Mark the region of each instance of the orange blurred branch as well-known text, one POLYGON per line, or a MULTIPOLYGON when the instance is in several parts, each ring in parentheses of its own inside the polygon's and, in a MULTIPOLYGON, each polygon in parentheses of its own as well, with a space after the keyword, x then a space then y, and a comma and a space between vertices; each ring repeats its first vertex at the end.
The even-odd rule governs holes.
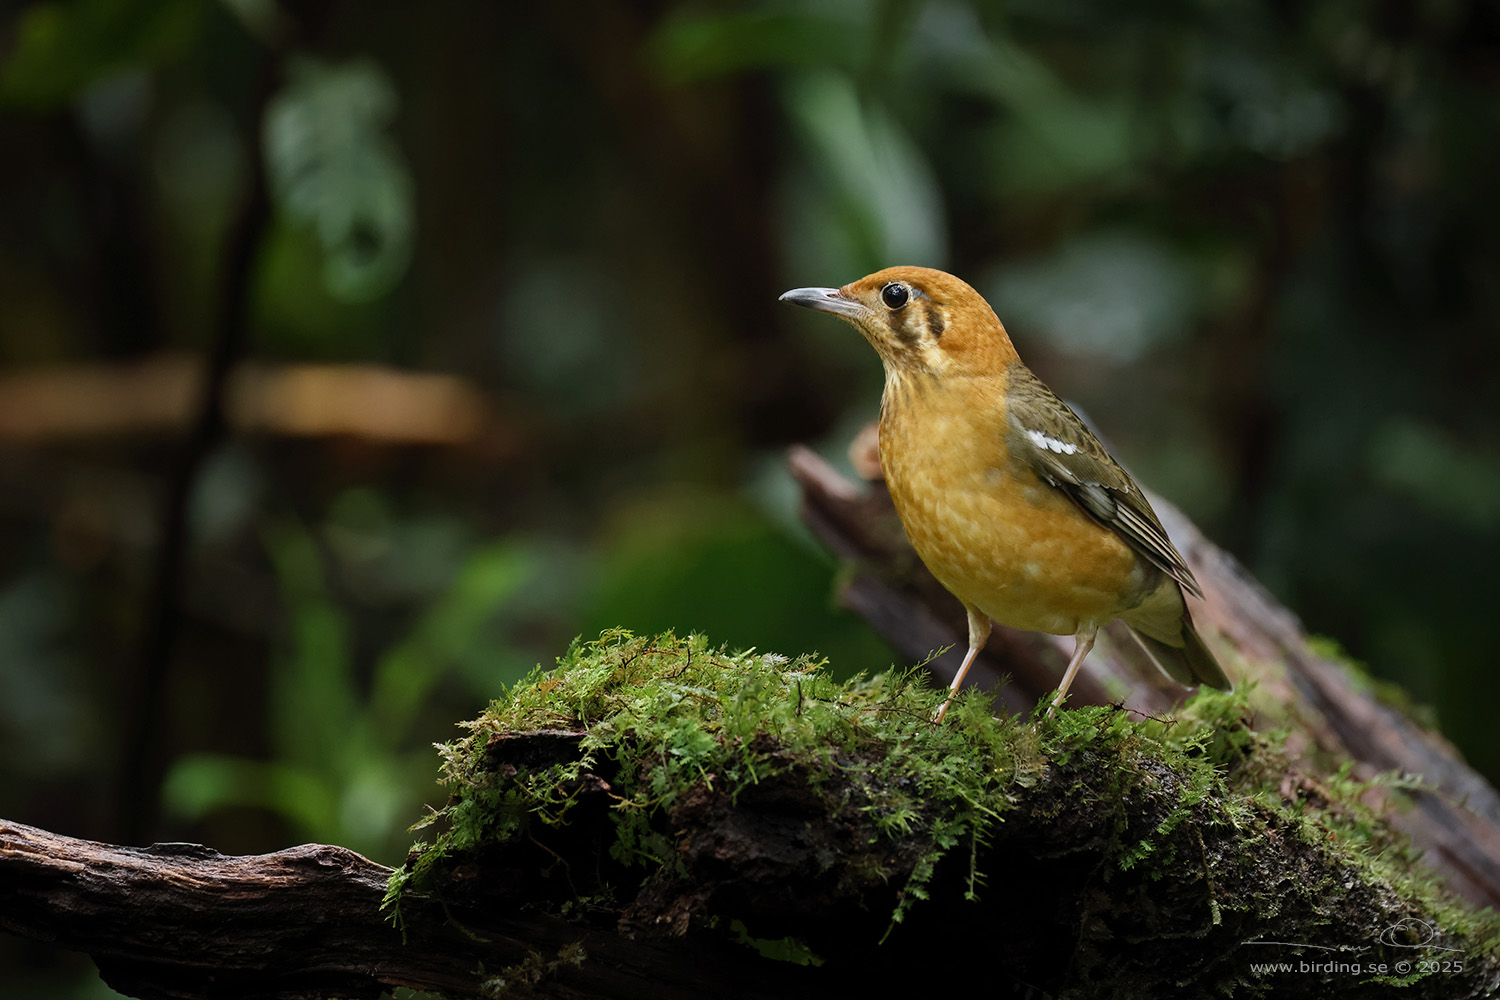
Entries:
MULTIPOLYGON (((287 364, 244 363, 236 367, 230 381, 225 410, 234 430, 298 437, 352 436, 390 444, 458 446, 476 442, 492 422, 492 409, 485 395, 467 379, 452 375, 411 372, 370 364, 287 364)), ((184 355, 162 355, 127 364, 78 366, 0 375, 0 442, 31 444, 179 431, 188 426, 206 374, 202 360, 184 355)))

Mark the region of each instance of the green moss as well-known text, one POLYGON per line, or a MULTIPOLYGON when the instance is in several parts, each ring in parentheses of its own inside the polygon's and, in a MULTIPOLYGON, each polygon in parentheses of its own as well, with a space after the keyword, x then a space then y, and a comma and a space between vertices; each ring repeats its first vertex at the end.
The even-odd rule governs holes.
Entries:
MULTIPOLYGON (((992 717, 989 701, 976 693, 960 698, 942 726, 931 721, 941 697, 919 672, 890 672, 836 682, 816 659, 713 649, 702 636, 646 638, 611 630, 594 642, 576 643, 551 671, 534 671, 466 726, 467 736, 440 748, 449 802, 421 825, 438 831, 391 880, 387 901, 398 913, 402 893, 429 889, 455 858, 531 838, 540 827, 565 827, 588 790, 607 789, 612 861, 646 881, 687 877, 665 817, 691 798, 709 793, 732 802, 769 783, 789 781, 825 794, 827 809, 858 818, 863 838, 893 845, 889 851, 860 855, 853 877, 889 886, 888 929, 907 919, 931 894, 940 871, 958 869, 964 898, 982 898, 987 847, 1002 831, 1013 838, 1023 822, 1107 859, 1104 877, 1129 886, 1168 878, 1203 889, 1211 927, 1229 920, 1248 937, 1262 932, 1284 903, 1286 869, 1261 871, 1273 856, 1284 865, 1290 836, 1308 859, 1307 878, 1325 881, 1297 887, 1329 904, 1313 917, 1325 929, 1348 932, 1339 904, 1356 884, 1388 903, 1383 911, 1419 914, 1445 938, 1464 940, 1472 961, 1493 950, 1500 923, 1452 902, 1378 810, 1412 782, 1394 775, 1358 782, 1347 769, 1321 781, 1298 776, 1281 734, 1251 730, 1251 684, 1232 694, 1204 691, 1168 719, 1142 718, 1114 707, 1084 707, 1038 718, 992 717), (566 750, 521 766, 496 766, 493 748, 518 734, 551 734, 566 750)), ((1384 928, 1373 925, 1364 940, 1375 941, 1384 928)))
POLYGON ((754 949, 763 956, 770 959, 801 965, 821 966, 825 962, 803 943, 791 937, 786 937, 775 939, 766 939, 753 937, 743 922, 738 919, 731 921, 729 929, 741 943, 754 949))
POLYGON ((579 943, 571 943, 562 947, 550 958, 533 950, 524 961, 517 963, 482 981, 479 987, 480 995, 497 999, 521 993, 554 976, 560 970, 566 967, 579 967, 586 961, 587 953, 579 943))
POLYGON ((440 748, 443 780, 454 798, 417 828, 442 822, 447 828, 432 845, 418 844, 411 863, 392 880, 389 902, 452 854, 519 836, 530 823, 565 824, 585 774, 606 769, 616 776, 612 856, 623 864, 648 867, 670 864, 671 848, 654 822, 700 782, 736 794, 798 761, 812 778, 835 770, 860 788, 860 808, 885 837, 925 838, 929 855, 912 877, 896 916, 920 896, 938 858, 967 838, 980 840, 1006 807, 1006 787, 1023 780, 1019 760, 1034 757, 1035 732, 1016 723, 992 720, 979 699, 961 701, 944 727, 931 724, 937 697, 916 672, 862 676, 837 684, 814 658, 713 650, 702 636, 645 638, 610 630, 596 642, 575 644, 552 671, 535 671, 468 724, 469 736, 440 748), (498 734, 582 730, 577 758, 498 781, 484 761, 490 738, 498 734), (757 736, 774 735, 774 754, 757 736))

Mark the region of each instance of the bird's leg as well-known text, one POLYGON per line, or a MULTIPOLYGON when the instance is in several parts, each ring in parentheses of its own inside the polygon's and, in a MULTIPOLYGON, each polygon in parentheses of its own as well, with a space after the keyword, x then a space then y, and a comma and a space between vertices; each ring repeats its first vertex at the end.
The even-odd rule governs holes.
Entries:
POLYGON ((1088 626, 1075 634, 1075 650, 1063 677, 1058 694, 1045 714, 1050 717, 1062 703, 1082 663, 1094 645, 1097 626, 1088 626))
POLYGON ((974 607, 966 604, 969 633, 969 646, 967 654, 951 683, 947 697, 935 716, 934 722, 941 722, 961 685, 978 652, 986 643, 991 631, 991 623, 989 617, 974 607))

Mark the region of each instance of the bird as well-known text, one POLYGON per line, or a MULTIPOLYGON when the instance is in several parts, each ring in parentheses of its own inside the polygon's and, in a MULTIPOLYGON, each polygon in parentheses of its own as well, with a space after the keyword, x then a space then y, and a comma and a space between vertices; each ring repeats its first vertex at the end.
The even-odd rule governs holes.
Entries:
POLYGON ((1165 675, 1186 686, 1202 684, 1228 691, 1233 686, 1195 628, 1184 592, 1201 599, 1204 593, 1141 490, 1076 413, 1022 363, 1000 319, 982 295, 959 277, 927 267, 888 267, 839 288, 810 287, 788 290, 779 300, 833 315, 853 325, 876 350, 885 368, 878 429, 880 463, 893 503, 914 550, 939 582, 961 602, 968 617, 968 651, 934 720, 941 723, 995 620, 1012 628, 1075 636, 1074 649, 1047 715, 1060 707, 1101 626, 1121 618, 1165 675))

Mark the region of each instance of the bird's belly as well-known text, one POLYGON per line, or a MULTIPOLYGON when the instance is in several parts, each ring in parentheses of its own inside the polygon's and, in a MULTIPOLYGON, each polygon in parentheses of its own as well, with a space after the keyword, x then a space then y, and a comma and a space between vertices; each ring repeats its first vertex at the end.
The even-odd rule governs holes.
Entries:
POLYGON ((1084 516, 1066 496, 1028 471, 1004 477, 994 470, 957 482, 919 469, 908 469, 888 478, 896 508, 915 550, 939 581, 954 594, 1003 625, 1058 634, 1073 634, 1086 625, 1102 625, 1139 603, 1149 587, 1150 568, 1117 535, 1084 516))

